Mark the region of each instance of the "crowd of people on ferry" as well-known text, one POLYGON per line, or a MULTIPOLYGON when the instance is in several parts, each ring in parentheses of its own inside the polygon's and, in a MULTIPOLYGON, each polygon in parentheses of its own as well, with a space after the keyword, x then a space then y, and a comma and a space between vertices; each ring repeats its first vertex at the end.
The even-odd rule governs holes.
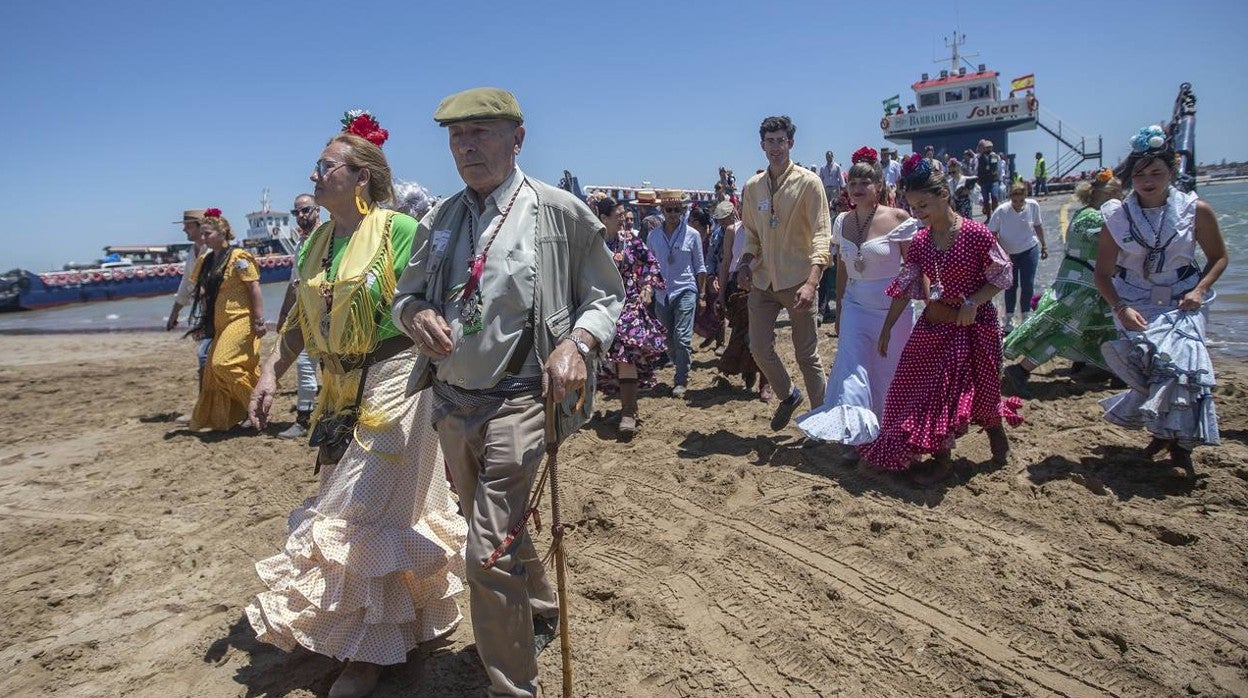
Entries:
MULTIPOLYGON (((292 209, 302 238, 270 354, 260 356, 266 324, 254 258, 230 244, 233 230, 219 208, 187 210, 181 224, 198 248, 166 325, 173 330, 186 306, 199 360, 199 398, 187 420, 191 430, 266 429, 280 376, 297 367, 296 421, 277 436, 310 439, 319 476, 318 492, 289 515, 289 538, 279 553, 255 565, 266 588, 246 610, 259 639, 289 650, 297 646, 348 661, 330 696, 366 696, 384 666, 401 663, 416 644, 451 633, 462 617, 453 595, 468 587, 474 632, 493 695, 537 695, 537 653, 555 636, 558 601, 521 519, 547 438, 563 438, 595 416, 595 393, 618 397, 620 408, 609 420, 624 441, 672 405, 641 407, 667 363, 674 369, 666 394, 697 407, 689 388, 695 350, 712 352, 719 386, 741 385, 770 406, 772 432, 795 424, 810 441, 842 444, 845 459, 928 486, 953 477, 955 442, 976 426, 986 432, 994 464, 1008 462, 1008 427, 1022 423, 1033 371, 1058 357, 1115 375, 1126 389, 1102 400, 1107 421, 1148 433, 1145 455, 1162 454, 1190 477, 1192 448, 1219 441, 1204 330, 1214 285, 1228 264, 1226 248, 1210 205, 1174 187, 1174 146, 1158 126, 1140 130, 1124 163, 1081 182, 1057 277, 1032 310, 1036 268, 1050 254, 1039 206, 1024 183, 1003 181, 1005 161, 987 140, 955 159, 927 148, 910 155, 860 146, 843 167, 828 150, 823 167, 806 168, 791 159, 798 127, 786 116, 768 116, 757 129, 765 166, 739 184, 731 169, 721 168, 712 200, 695 202, 681 189, 639 189, 628 202, 593 193, 584 201, 527 175, 515 164, 525 142, 524 117, 513 94, 493 87, 449 95, 434 112, 465 188, 437 203, 415 183, 395 181, 383 146, 389 135, 369 112, 349 112, 321 150, 309 178, 315 189, 296 198, 292 209), (791 347, 778 346, 777 328, 787 320, 791 347), (820 346, 838 337, 829 369, 820 346), (795 359, 801 381, 787 370, 782 351, 795 359)), ((1043 190, 1047 173, 1039 152, 1032 191, 1043 190)))

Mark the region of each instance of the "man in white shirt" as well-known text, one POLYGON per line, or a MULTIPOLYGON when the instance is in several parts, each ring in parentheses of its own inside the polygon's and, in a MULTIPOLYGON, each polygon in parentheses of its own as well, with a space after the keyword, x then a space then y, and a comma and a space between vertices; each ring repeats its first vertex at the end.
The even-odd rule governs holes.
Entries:
POLYGON ((887 204, 890 205, 896 200, 895 195, 901 172, 901 168, 900 163, 892 159, 892 151, 886 147, 880 150, 881 160, 880 164, 883 172, 887 193, 887 204))
MULTIPOLYGON (((186 239, 193 244, 184 263, 183 275, 176 292, 174 301, 166 322, 166 330, 170 331, 179 325, 179 318, 182 307, 193 307, 195 283, 191 278, 196 261, 204 250, 201 237, 200 226, 204 216, 205 209, 189 209, 184 211, 181 223, 186 239)), ((198 372, 202 377, 202 371, 207 359, 207 351, 212 339, 202 339, 197 345, 198 372)), ((178 416, 177 424, 190 424, 190 413, 178 416)), ((187 323, 194 328, 196 322, 196 318, 190 318, 187 323)))
POLYGON ((823 184, 828 201, 831 205, 836 201, 845 185, 845 176, 842 166, 834 160, 834 151, 829 150, 825 154, 826 164, 819 168, 818 173, 823 184))
MULTIPOLYGON (((278 434, 278 438, 297 439, 307 436, 319 386, 315 364, 305 350, 301 351, 296 361, 297 377, 296 421, 288 428, 278 434)), ((301 246, 320 223, 320 207, 311 194, 304 193, 296 197, 291 212, 297 224, 296 232, 301 246)), ((294 306, 296 289, 299 280, 297 264, 298 254, 296 253, 290 284, 284 297, 277 324, 279 329, 284 326, 287 315, 294 306)))

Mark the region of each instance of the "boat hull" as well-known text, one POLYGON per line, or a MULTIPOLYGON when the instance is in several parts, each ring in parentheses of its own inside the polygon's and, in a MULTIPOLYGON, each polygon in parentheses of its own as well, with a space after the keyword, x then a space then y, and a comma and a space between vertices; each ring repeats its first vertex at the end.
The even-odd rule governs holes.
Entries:
MULTIPOLYGON (((24 270, 0 280, 0 311, 36 310, 72 304, 169 295, 175 293, 182 278, 184 263, 162 265, 35 274, 24 270)), ((291 255, 256 258, 260 265, 260 280, 262 284, 289 281, 293 262, 291 255)))

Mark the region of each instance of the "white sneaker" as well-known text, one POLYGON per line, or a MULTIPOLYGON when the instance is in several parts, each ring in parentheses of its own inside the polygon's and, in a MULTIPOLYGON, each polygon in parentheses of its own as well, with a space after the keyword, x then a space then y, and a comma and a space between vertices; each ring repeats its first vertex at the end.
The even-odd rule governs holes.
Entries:
POLYGON ((190 423, 192 416, 188 413, 186 414, 181 414, 175 419, 175 423, 181 425, 187 425, 190 423))
POLYGON ((673 396, 678 398, 682 398, 686 395, 687 387, 684 385, 676 385, 672 391, 673 396))
POLYGON ((295 422, 287 429, 277 434, 278 438, 287 439, 298 439, 306 437, 309 431, 302 425, 297 422, 295 422))
POLYGON ((1005 319, 1002 324, 1002 330, 1003 334, 1009 334, 1014 328, 1013 322, 1013 318, 1011 317, 1005 319))

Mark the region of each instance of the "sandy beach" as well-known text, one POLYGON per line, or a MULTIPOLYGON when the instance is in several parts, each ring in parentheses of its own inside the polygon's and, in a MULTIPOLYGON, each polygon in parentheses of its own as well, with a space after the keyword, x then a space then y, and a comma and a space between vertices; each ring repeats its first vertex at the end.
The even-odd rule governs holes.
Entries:
MULTIPOLYGON (((774 435, 766 425, 772 409, 738 389, 714 384, 709 350, 697 353, 687 406, 665 394, 642 399, 643 430, 631 444, 617 443, 611 420, 600 420, 569 440, 561 451, 567 517, 576 696, 1006 696, 1248 695, 1248 444, 1248 366, 1221 358, 1218 394, 1224 446, 1197 450, 1195 483, 1175 482, 1140 457, 1141 436, 1103 423, 1097 403, 1109 388, 1068 382, 1064 363, 1040 369, 1008 467, 989 467, 986 436, 975 432, 959 442, 955 456, 964 474, 943 488, 925 490, 845 465, 839 446, 803 447, 795 427, 774 435)), ((271 434, 192 435, 177 428, 173 418, 193 404, 194 345, 160 333, 0 337, 0 554, 7 611, 0 627, 0 689, 5 695, 128 696, 323 696, 339 670, 337 662, 305 652, 287 654, 256 642, 241 609, 262 586, 251 565, 283 544, 287 511, 315 490, 310 448, 271 436, 290 421, 294 395, 285 395, 271 434)), ((449 640, 415 651, 406 666, 387 670, 376 696, 479 696, 485 684, 466 621, 449 640)), ((556 648, 542 655, 543 677, 557 691, 560 657, 556 648)), ((828 338, 822 352, 830 360, 836 343, 828 338)))

